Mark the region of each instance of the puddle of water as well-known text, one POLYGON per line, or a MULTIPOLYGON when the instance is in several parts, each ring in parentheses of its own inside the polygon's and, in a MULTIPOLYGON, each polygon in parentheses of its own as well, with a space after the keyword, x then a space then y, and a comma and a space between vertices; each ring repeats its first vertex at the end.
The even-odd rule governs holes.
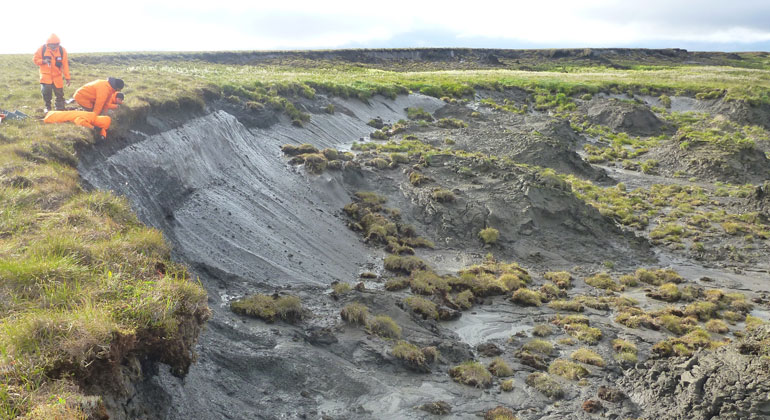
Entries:
POLYGON ((534 327, 530 320, 520 319, 514 320, 515 315, 498 311, 492 312, 479 309, 473 313, 467 312, 458 320, 445 323, 446 327, 458 334, 462 341, 474 347, 479 344, 496 339, 506 339, 515 334, 522 331, 528 331, 534 327))
POLYGON ((660 251, 657 255, 662 266, 668 266, 675 270, 686 279, 699 282, 698 283, 707 287, 719 287, 743 291, 757 292, 770 290, 770 274, 766 272, 750 272, 746 271, 739 273, 717 268, 708 268, 675 258, 660 251), (704 283, 697 280, 706 277, 713 279, 713 282, 704 283))
POLYGON ((767 322, 770 321, 770 311, 766 310, 762 310, 756 309, 752 311, 751 310, 750 315, 761 319, 767 322))

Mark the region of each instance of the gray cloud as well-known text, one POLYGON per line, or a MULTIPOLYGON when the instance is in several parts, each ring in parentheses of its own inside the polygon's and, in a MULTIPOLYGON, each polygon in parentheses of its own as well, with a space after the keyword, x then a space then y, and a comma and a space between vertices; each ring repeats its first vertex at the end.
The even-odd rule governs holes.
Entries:
POLYGON ((770 2, 766 1, 751 0, 735 1, 713 0, 695 1, 649 0, 642 2, 623 1, 610 7, 594 5, 583 7, 579 13, 579 17, 588 19, 627 24, 648 24, 681 32, 694 29, 707 30, 726 30, 738 27, 763 31, 768 31, 768 22, 770 22, 770 2))

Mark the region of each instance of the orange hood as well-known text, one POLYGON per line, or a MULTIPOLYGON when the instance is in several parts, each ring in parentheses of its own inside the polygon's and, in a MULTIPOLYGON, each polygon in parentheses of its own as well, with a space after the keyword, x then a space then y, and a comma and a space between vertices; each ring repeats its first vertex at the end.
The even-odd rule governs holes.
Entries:
POLYGON ((51 34, 47 41, 48 44, 59 44, 60 42, 60 41, 59 37, 55 34, 51 34))

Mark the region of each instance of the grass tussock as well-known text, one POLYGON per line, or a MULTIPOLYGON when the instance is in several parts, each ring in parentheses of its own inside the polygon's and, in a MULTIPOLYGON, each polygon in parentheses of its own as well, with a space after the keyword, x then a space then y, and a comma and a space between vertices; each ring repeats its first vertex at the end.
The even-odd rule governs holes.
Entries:
POLYGON ((518 417, 515 416, 512 410, 502 406, 501 405, 484 413, 484 420, 518 420, 518 417))
POLYGON ((232 301, 230 305, 232 311, 239 314, 255 317, 269 322, 273 322, 278 319, 288 322, 297 322, 303 318, 303 310, 300 299, 295 296, 270 296, 262 294, 256 294, 238 300, 232 301))
POLYGON ((497 377, 507 377, 512 376, 514 372, 512 368, 508 364, 505 360, 500 357, 497 357, 489 363, 488 369, 490 373, 497 377))
POLYGON ((415 345, 405 341, 399 341, 391 350, 391 355, 400 360, 411 370, 419 372, 429 372, 428 366, 438 358, 437 350, 433 347, 420 348, 415 345))
MULTIPOLYGON (((84 418, 91 414, 82 407, 99 405, 98 397, 86 397, 77 384, 113 352, 120 358, 130 350, 136 357, 144 357, 151 351, 179 371, 185 370, 191 354, 181 329, 191 332, 209 316, 205 292, 199 283, 191 278, 184 267, 171 261, 170 248, 159 231, 143 226, 133 213, 127 200, 106 192, 84 190, 80 185, 75 147, 87 146, 92 140, 88 130, 72 125, 44 125, 34 118, 21 121, 3 121, 0 140, 0 311, 0 418, 84 418), (159 349, 142 340, 131 341, 142 337, 164 343, 159 349), (175 358, 162 352, 175 346, 180 350, 175 358), (130 342, 133 349, 123 348, 130 342)), ((21 109, 26 106, 33 110, 39 106, 39 92, 31 85, 13 83, 3 102, 4 107, 21 109)), ((0 78, 0 87, 12 76, 15 68, 5 66, 0 78)), ((72 80, 77 84, 89 80, 72 80)))
POLYGON ((589 371, 584 367, 579 364, 563 359, 556 359, 548 366, 548 373, 551 374, 560 376, 570 380, 579 380, 589 375, 589 371))
POLYGON ((547 373, 540 372, 536 372, 531 374, 526 378, 525 383, 549 398, 554 399, 559 399, 563 397, 565 393, 563 388, 559 382, 547 373))
POLYGON ((367 331, 375 335, 388 339, 400 339, 402 331, 400 326, 391 318, 385 315, 379 315, 367 320, 366 327, 367 331))
POLYGON ((487 388, 491 386, 492 382, 492 376, 484 366, 484 365, 479 362, 473 361, 468 361, 454 367, 449 370, 450 377, 456 382, 467 385, 479 388, 487 388))
POLYGON ((599 354, 594 351, 584 347, 573 352, 570 356, 570 358, 576 361, 600 367, 604 367, 605 363, 603 359, 599 354))
POLYGON ((342 309, 340 314, 341 318, 349 324, 354 325, 366 325, 367 321, 369 317, 369 312, 368 308, 364 305, 360 303, 352 303, 347 305, 342 309))

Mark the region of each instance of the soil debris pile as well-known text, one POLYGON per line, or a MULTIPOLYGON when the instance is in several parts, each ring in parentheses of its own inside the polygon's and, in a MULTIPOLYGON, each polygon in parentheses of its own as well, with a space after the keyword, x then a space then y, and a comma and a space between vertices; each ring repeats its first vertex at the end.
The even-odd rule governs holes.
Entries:
POLYGON ((621 386, 628 390, 629 398, 644 408, 648 416, 675 419, 708 419, 716 417, 726 419, 760 419, 770 417, 770 362, 766 356, 770 338, 770 328, 762 327, 748 333, 746 337, 711 352, 700 352, 688 358, 678 358, 671 360, 650 360, 626 371, 625 376, 620 382, 621 386))

